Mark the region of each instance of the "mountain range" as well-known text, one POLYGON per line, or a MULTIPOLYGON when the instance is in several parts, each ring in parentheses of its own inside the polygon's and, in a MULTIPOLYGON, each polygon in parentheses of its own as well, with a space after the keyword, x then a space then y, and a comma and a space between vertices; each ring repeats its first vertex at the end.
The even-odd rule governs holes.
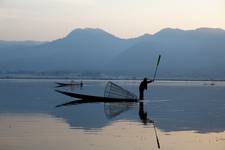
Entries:
POLYGON ((147 34, 134 38, 126 39, 119 38, 101 29, 84 28, 86 29, 75 29, 63 38, 47 42, 38 42, 32 41, 18 42, 0 41, 0 71, 3 72, 23 71, 46 72, 56 71, 79 72, 99 72, 111 74, 113 73, 124 74, 134 76, 151 76, 154 71, 158 55, 161 53, 162 57, 159 68, 158 77, 163 78, 185 78, 210 79, 225 79, 225 32, 223 29, 215 28, 200 28, 193 30, 186 30, 167 28, 161 30, 153 35, 147 34))

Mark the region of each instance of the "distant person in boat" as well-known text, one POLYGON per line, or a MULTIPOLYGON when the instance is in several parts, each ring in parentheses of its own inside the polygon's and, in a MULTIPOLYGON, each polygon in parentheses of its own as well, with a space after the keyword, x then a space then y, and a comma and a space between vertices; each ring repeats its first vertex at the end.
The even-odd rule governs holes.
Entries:
POLYGON ((83 83, 81 79, 80 86, 81 89, 83 87, 83 83))
POLYGON ((139 99, 142 100, 144 99, 144 90, 148 90, 147 89, 148 84, 153 82, 155 80, 147 80, 147 78, 144 78, 142 82, 140 83, 139 88, 139 99))

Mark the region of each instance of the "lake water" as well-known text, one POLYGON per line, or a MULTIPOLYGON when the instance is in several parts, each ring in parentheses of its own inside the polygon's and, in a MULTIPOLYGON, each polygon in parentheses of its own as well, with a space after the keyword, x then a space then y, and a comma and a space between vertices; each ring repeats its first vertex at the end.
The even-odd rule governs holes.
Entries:
MULTIPOLYGON (((102 103, 97 103, 77 105, 72 105, 56 108, 55 106, 75 99, 61 94, 54 91, 55 89, 99 96, 104 96, 104 89, 107 81, 103 80, 83 80, 84 85, 82 88, 78 87, 66 87, 56 88, 55 81, 66 82, 70 82, 65 80, 21 80, 0 80, 0 150, 75 150, 116 150, 114 149, 133 150, 158 149, 153 124, 144 122, 139 115, 140 107, 139 103, 106 104, 102 103), (117 109, 120 113, 114 113, 117 109)), ((143 111, 147 113, 148 118, 155 121, 156 129, 160 144, 162 150, 225 150, 225 82, 192 81, 157 81, 148 87, 148 89, 145 93, 145 99, 143 103, 143 111)), ((112 81, 137 95, 138 95, 138 86, 141 81, 131 80, 112 81)))

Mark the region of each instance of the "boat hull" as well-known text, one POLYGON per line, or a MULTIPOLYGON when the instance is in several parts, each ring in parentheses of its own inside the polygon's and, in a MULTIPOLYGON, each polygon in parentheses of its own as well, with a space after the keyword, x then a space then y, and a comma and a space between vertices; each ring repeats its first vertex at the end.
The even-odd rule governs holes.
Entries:
POLYGON ((116 98, 112 98, 104 97, 96 96, 88 95, 80 94, 69 92, 62 91, 58 90, 54 90, 57 92, 71 97, 81 99, 79 100, 84 100, 92 102, 92 101, 95 102, 93 101, 98 102, 136 102, 139 100, 135 99, 130 99, 116 98))

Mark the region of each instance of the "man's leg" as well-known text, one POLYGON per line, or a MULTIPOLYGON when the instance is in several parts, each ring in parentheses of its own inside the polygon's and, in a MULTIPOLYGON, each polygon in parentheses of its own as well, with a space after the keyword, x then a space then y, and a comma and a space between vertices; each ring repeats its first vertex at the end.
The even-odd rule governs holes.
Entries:
POLYGON ((144 91, 140 90, 139 91, 139 99, 142 100, 144 99, 144 91))

